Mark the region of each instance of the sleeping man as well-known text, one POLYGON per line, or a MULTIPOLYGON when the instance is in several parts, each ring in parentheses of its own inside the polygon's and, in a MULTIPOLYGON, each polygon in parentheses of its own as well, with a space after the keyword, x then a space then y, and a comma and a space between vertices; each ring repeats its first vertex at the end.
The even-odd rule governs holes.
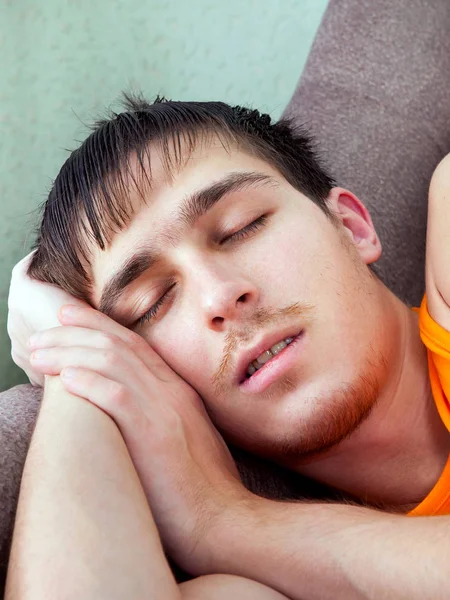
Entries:
POLYGON ((450 276, 444 258, 450 251, 450 159, 445 159, 435 172, 430 189, 425 293, 420 307, 411 310, 384 285, 370 267, 381 256, 381 245, 366 207, 352 192, 338 186, 320 165, 307 134, 284 121, 272 125, 267 115, 222 103, 168 102, 128 98, 125 111, 102 121, 62 167, 45 206, 36 248, 23 279, 31 313, 34 293, 45 283, 49 306, 59 310, 59 328, 43 321, 29 340, 30 370, 45 377, 44 397, 23 478, 7 584, 7 598, 253 598, 332 599, 369 598, 449 598, 448 559, 450 552, 450 411, 445 397, 450 393, 450 276), (346 493, 355 503, 281 502, 259 497, 243 486, 225 441, 346 493), (178 586, 168 565, 165 553, 195 578, 178 586))

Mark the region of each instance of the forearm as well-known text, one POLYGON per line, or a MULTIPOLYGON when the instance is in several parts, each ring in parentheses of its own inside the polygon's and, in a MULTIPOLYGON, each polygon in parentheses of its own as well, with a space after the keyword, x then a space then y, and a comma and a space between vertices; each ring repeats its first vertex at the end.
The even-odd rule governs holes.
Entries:
POLYGON ((251 510, 246 509, 244 516, 224 525, 220 534, 223 539, 214 562, 214 569, 253 579, 274 588, 294 600, 406 599, 434 600, 450 597, 450 583, 448 577, 448 567, 450 556, 450 517, 417 518, 394 515, 352 506, 341 505, 281 503, 258 498, 251 510))
POLYGON ((57 378, 52 378, 48 383, 24 470, 8 574, 6 598, 10 600, 31 598, 37 600, 81 598, 85 600, 106 598, 161 599, 179 599, 180 593, 164 556, 157 530, 140 483, 121 435, 113 421, 96 407, 66 392, 57 378))
POLYGON ((450 278, 448 266, 450 251, 450 153, 439 164, 433 174, 430 184, 428 199, 426 254, 426 276, 427 294, 430 300, 433 294, 437 290, 440 296, 446 303, 450 305, 450 278))

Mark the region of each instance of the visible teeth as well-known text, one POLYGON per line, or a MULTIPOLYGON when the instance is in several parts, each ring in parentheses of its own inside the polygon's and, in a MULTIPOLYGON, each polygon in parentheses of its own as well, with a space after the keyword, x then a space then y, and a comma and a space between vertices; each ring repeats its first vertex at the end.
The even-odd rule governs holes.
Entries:
POLYGON ((267 362, 276 355, 288 345, 292 342, 294 338, 290 337, 275 344, 268 350, 263 353, 256 359, 250 363, 247 370, 247 374, 249 377, 252 375, 267 362))
POLYGON ((287 346, 287 343, 284 341, 282 341, 274 345, 270 348, 271 353, 274 355, 278 354, 279 352, 287 346))
POLYGON ((266 351, 262 354, 256 359, 259 364, 262 365, 269 361, 273 356, 273 355, 269 349, 268 351, 266 351))

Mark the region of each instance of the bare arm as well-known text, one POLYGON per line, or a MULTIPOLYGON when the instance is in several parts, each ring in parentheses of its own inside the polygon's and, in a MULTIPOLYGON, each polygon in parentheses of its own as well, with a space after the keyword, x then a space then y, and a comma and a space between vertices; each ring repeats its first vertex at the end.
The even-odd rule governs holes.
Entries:
POLYGON ((182 598, 164 555, 158 533, 140 483, 121 435, 111 418, 91 404, 68 393, 56 377, 49 380, 24 470, 7 582, 6 600, 32 600, 118 598, 168 600, 182 598))
POLYGON ((407 517, 351 506, 331 504, 296 504, 257 499, 251 512, 247 509, 241 516, 222 524, 218 534, 223 540, 214 559, 214 569, 254 579, 279 591, 293 600, 304 598, 311 600, 416 600, 437 600, 450 598, 450 579, 448 575, 450 556, 450 517, 407 517))
POLYGON ((450 153, 439 164, 435 170, 430 184, 428 202, 428 213, 426 255, 426 288, 428 309, 433 319, 446 329, 450 331, 450 153))

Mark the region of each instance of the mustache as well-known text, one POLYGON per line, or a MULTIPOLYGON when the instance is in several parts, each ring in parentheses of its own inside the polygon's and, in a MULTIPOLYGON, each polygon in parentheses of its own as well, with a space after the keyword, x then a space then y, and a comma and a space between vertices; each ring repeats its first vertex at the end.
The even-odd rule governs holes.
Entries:
POLYGON ((262 331, 274 330, 278 327, 282 327, 294 317, 300 317, 304 324, 312 321, 315 306, 308 303, 301 303, 297 302, 280 309, 261 308, 256 310, 252 315, 251 319, 246 323, 245 328, 238 331, 233 329, 226 334, 223 355, 218 368, 212 379, 213 386, 217 396, 223 393, 229 385, 230 374, 233 364, 241 346, 246 345, 258 335, 262 331))

